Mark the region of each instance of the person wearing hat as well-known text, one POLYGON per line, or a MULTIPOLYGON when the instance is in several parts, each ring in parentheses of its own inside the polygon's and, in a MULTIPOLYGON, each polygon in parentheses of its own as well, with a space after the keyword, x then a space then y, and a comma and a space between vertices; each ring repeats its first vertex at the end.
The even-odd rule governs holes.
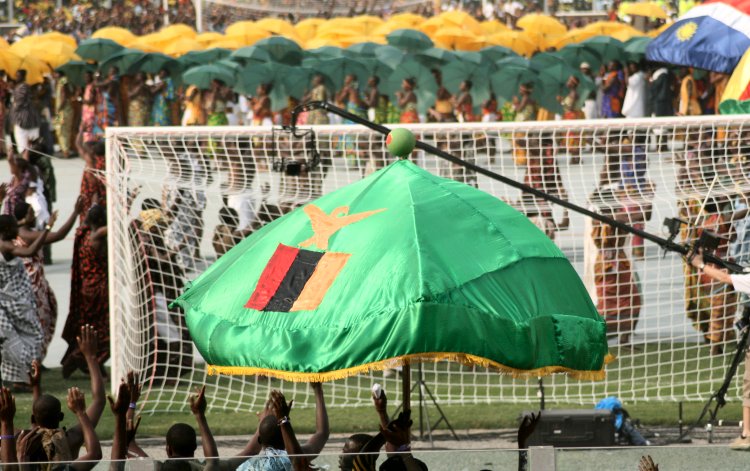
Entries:
MULTIPOLYGON (((598 112, 598 101, 596 93, 592 91, 588 96, 584 97, 584 101, 582 109, 585 119, 596 119, 599 117, 598 112)), ((587 77, 593 81, 591 82, 597 83, 597 78, 593 75, 590 64, 587 62, 582 62, 579 67, 580 70, 583 76, 587 77)))
MULTIPOLYGON (((583 119, 584 115, 579 105, 579 100, 578 87, 581 81, 575 76, 571 75, 566 83, 569 92, 565 97, 557 97, 563 108, 563 119, 568 120, 583 119)), ((571 163, 576 164, 580 163, 580 140, 575 131, 569 130, 566 134, 564 142, 566 148, 571 157, 571 163)))

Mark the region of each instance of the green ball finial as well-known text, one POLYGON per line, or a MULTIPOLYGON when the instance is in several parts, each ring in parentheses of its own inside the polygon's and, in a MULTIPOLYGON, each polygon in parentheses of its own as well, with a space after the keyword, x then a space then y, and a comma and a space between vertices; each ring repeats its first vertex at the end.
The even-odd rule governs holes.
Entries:
POLYGON ((386 145, 389 152, 394 155, 400 158, 406 158, 413 150, 416 144, 416 138, 412 132, 403 128, 396 128, 391 130, 386 139, 386 145))

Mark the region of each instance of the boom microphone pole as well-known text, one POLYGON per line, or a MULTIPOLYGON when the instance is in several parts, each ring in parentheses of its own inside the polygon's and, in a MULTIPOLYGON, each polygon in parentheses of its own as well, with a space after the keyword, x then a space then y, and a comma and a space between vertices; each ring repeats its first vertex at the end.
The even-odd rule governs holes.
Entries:
MULTIPOLYGON (((690 247, 674 242, 673 237, 666 239, 600 214, 502 175, 464 160, 424 142, 417 140, 415 147, 443 159, 530 194, 629 233, 650 241, 660 246, 665 250, 678 253, 686 257, 691 251, 690 247)), ((287 127, 293 135, 299 137, 304 134, 298 134, 297 119, 301 112, 320 109, 330 112, 385 135, 389 133, 391 129, 368 120, 329 103, 324 101, 312 101, 294 108, 291 117, 291 124, 287 127)), ((704 261, 724 267, 733 273, 745 273, 746 269, 738 264, 724 260, 710 253, 703 253, 704 261)))

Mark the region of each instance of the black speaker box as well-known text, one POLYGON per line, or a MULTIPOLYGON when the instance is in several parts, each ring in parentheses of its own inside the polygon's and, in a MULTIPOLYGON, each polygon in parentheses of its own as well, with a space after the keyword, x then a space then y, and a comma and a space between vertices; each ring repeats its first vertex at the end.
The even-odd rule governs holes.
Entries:
MULTIPOLYGON (((545 410, 541 412, 541 417, 535 428, 534 432, 527 441, 527 446, 582 447, 608 447, 615 446, 615 435, 614 416, 610 410, 583 409, 579 410, 575 409, 567 410, 561 409, 559 410, 545 410)), ((524 412, 523 416, 530 414, 530 412, 524 412)))

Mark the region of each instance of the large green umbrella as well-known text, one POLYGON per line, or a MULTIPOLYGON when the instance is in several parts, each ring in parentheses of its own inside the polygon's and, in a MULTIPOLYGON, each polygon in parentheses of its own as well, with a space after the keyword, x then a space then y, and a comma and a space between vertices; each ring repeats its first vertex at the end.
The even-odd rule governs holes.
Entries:
POLYGON ((417 97, 417 105, 419 113, 424 114, 434 104, 438 87, 434 77, 429 68, 426 67, 415 61, 407 61, 397 67, 387 80, 381 81, 380 91, 392 95, 392 102, 397 103, 396 92, 402 89, 402 82, 406 79, 414 79, 416 87, 414 92, 417 97))
POLYGON ((408 57, 406 53, 395 47, 391 46, 383 46, 375 51, 375 58, 380 61, 384 63, 390 67, 394 69, 403 63, 408 57))
POLYGON ((172 75, 178 75, 181 71, 182 66, 176 59, 161 53, 148 53, 139 59, 128 68, 128 72, 137 71, 152 74, 156 74, 162 70, 166 70, 172 75))
POLYGON ((550 62, 539 68, 538 83, 532 95, 544 108, 557 113, 562 113, 563 109, 557 97, 565 96, 568 92, 567 83, 571 76, 576 77, 579 81, 578 90, 579 106, 594 88, 594 85, 589 78, 580 73, 580 71, 568 65, 561 60, 557 65, 550 62))
POLYGON ((144 52, 136 49, 121 49, 121 50, 109 56, 105 59, 99 62, 99 70, 106 75, 112 67, 117 67, 120 73, 127 73, 132 66, 147 55, 144 52))
MULTIPOLYGON (((291 66, 279 63, 272 62, 265 64, 255 64, 242 68, 237 75, 237 81, 234 88, 239 93, 250 95, 255 95, 257 86, 261 84, 271 84, 271 90, 269 95, 272 111, 279 111, 288 106, 288 96, 301 99, 309 88, 312 77, 316 72, 309 67, 299 66, 291 66)), ((334 87, 330 80, 324 77, 326 86, 333 91, 334 87)))
POLYGON ((628 61, 639 62, 644 59, 647 47, 653 38, 648 37, 634 37, 625 42, 624 51, 628 61))
POLYGON ((386 36, 388 44, 410 52, 418 52, 433 47, 433 42, 428 36, 420 31, 409 29, 400 29, 392 32, 386 36))
POLYGON ((598 54, 602 59, 603 64, 612 61, 624 61, 626 58, 624 51, 624 44, 620 41, 614 38, 606 36, 598 36, 585 40, 580 44, 598 54))
POLYGON ((251 62, 264 63, 271 61, 271 56, 266 50, 255 46, 247 46, 249 47, 244 47, 232 52, 230 58, 246 65, 251 62))
POLYGON ((458 60, 457 55, 452 51, 442 48, 433 47, 414 53, 414 57, 417 61, 430 68, 440 68, 454 61, 458 60))
POLYGON ((529 66, 525 67, 518 65, 505 65, 497 69, 490 78, 492 90, 497 96, 509 100, 520 94, 520 85, 530 83, 537 89, 538 78, 539 72, 529 66))
POLYGON ((603 61, 601 56, 595 51, 581 43, 575 43, 564 47, 558 51, 558 55, 566 61, 571 67, 579 68, 582 63, 588 63, 592 70, 598 70, 603 61))
POLYGON ((518 55, 511 49, 506 47, 500 46, 491 46, 482 49, 478 52, 483 58, 492 62, 496 62, 507 57, 512 57, 518 55))
POLYGON ((607 348, 606 327, 576 272, 562 252, 522 214, 491 195, 464 184, 435 176, 404 159, 359 181, 317 199, 253 233, 206 270, 175 302, 184 309, 191 337, 208 364, 209 374, 259 374, 295 381, 327 381, 416 361, 450 360, 531 378, 563 371, 579 379, 602 379, 607 348))
POLYGON ((345 51, 351 55, 350 56, 354 58, 371 57, 375 57, 375 52, 383 46, 379 44, 371 42, 364 42, 358 43, 349 46, 345 51))
POLYGON ((274 61, 280 62, 289 65, 300 65, 304 55, 302 48, 296 42, 281 36, 271 36, 255 43, 255 46, 267 50, 274 61))
POLYGON ((387 63, 381 61, 376 58, 364 58, 360 60, 367 70, 370 77, 375 76, 379 78, 381 83, 391 75, 395 69, 395 67, 392 67, 387 63))
POLYGON ((124 47, 109 39, 86 39, 80 43, 75 51, 77 55, 86 60, 92 60, 97 62, 101 62, 110 56, 125 48, 124 47))
POLYGON ((362 63, 354 59, 347 57, 340 57, 338 58, 321 59, 311 58, 303 59, 303 66, 308 67, 329 78, 334 86, 335 90, 341 89, 347 75, 354 75, 361 86, 365 84, 370 75, 367 67, 362 63))
POLYGON ((231 50, 223 48, 212 48, 207 50, 197 51, 191 51, 181 56, 178 60, 182 67, 186 69, 201 65, 207 65, 230 56, 232 52, 231 50))
POLYGON ((472 83, 471 94, 473 105, 476 108, 481 106, 483 102, 490 98, 490 80, 487 79, 494 73, 494 67, 485 63, 478 64, 471 62, 466 62, 461 60, 457 60, 448 64, 442 68, 442 83, 452 94, 457 95, 460 91, 461 82, 468 81, 472 83))
POLYGON ((305 51, 306 58, 316 58, 320 59, 337 58, 343 57, 347 55, 344 49, 334 46, 323 46, 318 48, 305 51))
POLYGON ((235 82, 235 77, 232 70, 220 65, 214 64, 197 66, 187 70, 182 76, 184 83, 195 86, 201 89, 209 89, 214 80, 218 80, 229 86, 233 86, 235 82))
POLYGON ((70 84, 74 86, 81 87, 85 86, 85 72, 95 72, 95 66, 82 61, 70 61, 56 68, 57 71, 64 74, 67 78, 70 84))

